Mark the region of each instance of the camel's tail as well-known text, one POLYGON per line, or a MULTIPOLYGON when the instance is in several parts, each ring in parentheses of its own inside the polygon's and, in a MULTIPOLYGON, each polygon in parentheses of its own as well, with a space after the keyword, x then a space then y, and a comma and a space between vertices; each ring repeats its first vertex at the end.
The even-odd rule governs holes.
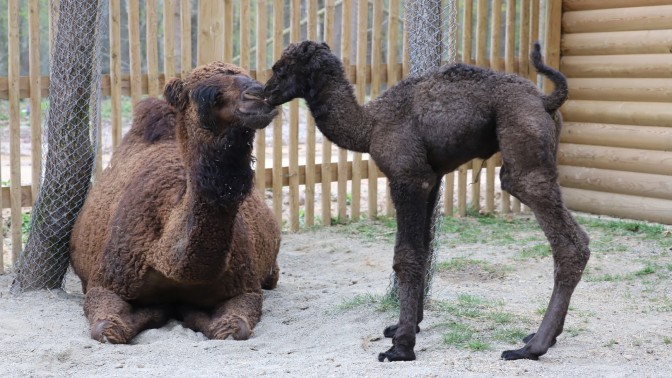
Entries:
POLYGON ((551 114, 561 107, 568 97, 568 85, 565 76, 560 72, 544 64, 541 52, 541 47, 539 42, 535 42, 533 50, 530 54, 530 58, 537 72, 545 76, 554 83, 555 87, 554 91, 549 95, 543 95, 544 108, 551 114))

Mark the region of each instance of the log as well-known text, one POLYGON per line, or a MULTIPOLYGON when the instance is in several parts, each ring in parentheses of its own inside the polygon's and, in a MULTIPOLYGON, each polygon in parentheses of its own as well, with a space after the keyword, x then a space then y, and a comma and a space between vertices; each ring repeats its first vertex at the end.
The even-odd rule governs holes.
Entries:
POLYGON ((638 149, 663 151, 672 152, 672 129, 668 127, 640 126, 596 123, 569 122, 565 122, 560 137, 561 142, 566 143, 594 145, 638 149))
POLYGON ((583 122, 608 123, 630 125, 655 126, 672 126, 672 106, 668 103, 646 102, 597 101, 585 100, 569 100, 562 106, 561 110, 565 121, 570 122, 583 122))
POLYGON ((580 77, 589 78, 672 78, 672 54, 666 54, 624 55, 605 55, 583 56, 565 56, 561 58, 560 69, 567 77, 572 78, 580 77))
POLYGON ((646 102, 672 102, 672 79, 622 78, 574 78, 568 80, 570 92, 570 99, 575 100, 598 100, 621 101, 646 102))
POLYGON ((593 168, 569 166, 559 166, 559 181, 562 187, 566 187, 613 193, 632 195, 650 198, 657 198, 661 199, 672 200, 672 175, 661 175, 618 171, 593 168))
POLYGON ((631 7, 652 6, 659 5, 670 5, 670 0, 611 0, 607 1, 603 0, 563 0, 563 10, 566 11, 588 10, 603 9, 624 8, 631 7))
POLYGON ((612 147, 583 145, 566 143, 561 143, 558 154, 558 164, 623 171, 645 173, 663 175, 669 175, 672 171, 672 155, 668 152, 612 147))
POLYGON ((562 38, 562 46, 561 44, 562 55, 607 55, 630 54, 665 54, 669 53, 672 45, 672 31, 668 30, 638 30, 634 31, 602 32, 584 33, 564 34, 562 38))
POLYGON ((667 5, 647 6, 593 10, 575 11, 564 12, 562 24, 563 33, 603 32, 637 30, 648 30, 669 29, 672 24, 672 5, 667 5))
POLYGON ((565 204, 569 209, 596 214, 613 216, 617 217, 642 220, 666 224, 672 224, 672 201, 667 200, 628 195, 608 193, 572 188, 563 188, 562 193, 565 204))

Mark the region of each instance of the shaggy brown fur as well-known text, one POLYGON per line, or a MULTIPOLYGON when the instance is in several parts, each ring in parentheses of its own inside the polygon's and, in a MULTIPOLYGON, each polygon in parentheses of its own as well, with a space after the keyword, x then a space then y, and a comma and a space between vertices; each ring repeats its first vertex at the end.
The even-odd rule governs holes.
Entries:
POLYGON ((196 69, 183 81, 175 79, 166 85, 164 95, 167 101, 150 98, 137 103, 132 128, 123 139, 110 164, 93 187, 75 224, 71 239, 71 262, 86 295, 84 311, 90 323, 92 338, 102 342, 127 343, 142 330, 162 326, 171 316, 183 320, 186 326, 215 339, 247 339, 261 317, 262 289, 274 289, 280 274, 276 261, 280 240, 279 227, 271 211, 254 188, 251 151, 255 131, 268 125, 278 112, 261 98, 262 87, 238 67, 222 63, 213 63, 196 69))
POLYGON ((526 337, 524 348, 503 352, 504 359, 536 359, 545 353, 561 332, 572 293, 589 258, 588 237, 575 221, 563 204, 557 179, 556 156, 561 120, 557 110, 567 98, 567 83, 563 75, 543 64, 538 43, 531 56, 536 69, 555 83, 555 91, 547 96, 539 92, 534 84, 524 78, 461 64, 449 65, 420 76, 406 79, 363 107, 358 104, 338 58, 332 54, 326 44, 305 41, 289 46, 273 67, 273 75, 266 84, 265 92, 273 106, 298 97, 305 99, 322 133, 340 147, 361 152, 368 152, 389 179, 398 225, 393 266, 399 282, 400 316, 398 324, 388 327, 383 334, 393 338, 393 347, 379 355, 379 360, 413 360, 417 326, 423 319, 423 290, 431 233, 432 212, 436 205, 441 176, 473 158, 488 158, 498 151, 502 154, 503 164, 500 174, 503 187, 533 210, 551 245, 555 262, 555 285, 546 314, 536 334, 526 337))

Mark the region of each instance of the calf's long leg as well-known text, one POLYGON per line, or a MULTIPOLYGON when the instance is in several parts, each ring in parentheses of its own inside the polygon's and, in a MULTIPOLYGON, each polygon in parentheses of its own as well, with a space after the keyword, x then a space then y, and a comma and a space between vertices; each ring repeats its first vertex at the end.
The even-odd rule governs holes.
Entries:
POLYGON ((390 182, 390 189, 397 213, 397 231, 394 255, 393 268, 397 276, 399 287, 400 317, 393 338, 393 346, 385 352, 379 354, 379 361, 406 361, 415 359, 414 349, 418 319, 418 315, 422 313, 424 280, 428 258, 427 229, 427 217, 428 201, 436 183, 436 177, 430 173, 426 175, 415 175, 412 179, 402 180, 393 178, 390 182))
POLYGON ((500 144, 505 167, 502 171, 502 187, 511 193, 532 209, 551 246, 554 262, 554 287, 545 315, 537 332, 532 336, 525 339, 527 345, 517 350, 509 350, 502 353, 502 358, 507 360, 524 359, 536 359, 547 352, 548 348, 554 344, 558 335, 562 332, 571 297, 575 288, 579 282, 589 258, 588 237, 563 204, 557 177, 554 150, 554 140, 551 135, 545 140, 533 139, 529 134, 523 139, 530 143, 520 143, 520 134, 514 141, 500 135, 500 144))
POLYGON ((101 342, 108 342, 116 344, 127 343, 140 332, 147 329, 161 327, 169 320, 168 310, 162 307, 139 307, 135 308, 112 291, 101 287, 93 287, 86 294, 84 306, 84 312, 90 324, 90 332, 92 338, 101 342))

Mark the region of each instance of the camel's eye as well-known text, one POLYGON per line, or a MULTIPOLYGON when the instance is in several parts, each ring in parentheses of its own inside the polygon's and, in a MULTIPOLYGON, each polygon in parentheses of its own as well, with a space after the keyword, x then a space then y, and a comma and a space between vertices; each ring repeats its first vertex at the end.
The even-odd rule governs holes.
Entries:
POLYGON ((279 78, 277 79, 283 80, 287 77, 286 70, 282 68, 276 67, 273 68, 274 74, 279 78))

